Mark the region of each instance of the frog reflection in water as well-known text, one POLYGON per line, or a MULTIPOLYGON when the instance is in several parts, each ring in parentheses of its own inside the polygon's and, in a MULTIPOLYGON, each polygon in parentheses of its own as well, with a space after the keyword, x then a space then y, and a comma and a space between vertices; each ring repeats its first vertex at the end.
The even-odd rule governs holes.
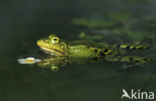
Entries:
POLYGON ((130 62, 133 64, 128 66, 129 67, 137 66, 148 62, 150 61, 150 59, 146 57, 132 56, 124 56, 122 55, 126 54, 126 50, 142 50, 147 49, 150 47, 143 45, 125 45, 127 44, 119 45, 105 45, 101 47, 98 47, 98 45, 96 43, 87 41, 75 41, 68 43, 62 40, 58 37, 55 35, 53 34, 49 36, 49 37, 41 39, 37 41, 37 45, 46 53, 54 57, 44 59, 40 62, 37 64, 43 67, 48 67, 49 65, 52 69, 56 69, 58 66, 62 66, 66 64, 66 63, 77 62, 81 63, 82 61, 85 62, 90 62, 102 59, 112 62, 130 62))

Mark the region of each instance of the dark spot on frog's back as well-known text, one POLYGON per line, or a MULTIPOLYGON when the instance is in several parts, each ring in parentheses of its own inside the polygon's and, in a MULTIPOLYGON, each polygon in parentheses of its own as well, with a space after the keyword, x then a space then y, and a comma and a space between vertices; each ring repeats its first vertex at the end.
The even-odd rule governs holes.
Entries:
POLYGON ((137 48, 139 50, 148 49, 150 47, 145 47, 142 46, 137 48))
POLYGON ((144 48, 142 47, 137 47, 136 49, 140 50, 144 48))
POLYGON ((137 48, 135 47, 130 48, 133 50, 134 50, 137 48))
POLYGON ((96 53, 99 51, 96 49, 93 51, 96 53))
POLYGON ((146 46, 142 48, 146 49, 149 49, 151 47, 149 46, 146 46))
POLYGON ((144 61, 150 61, 150 59, 148 58, 143 58, 144 61))
POLYGON ((105 56, 105 55, 101 50, 100 54, 101 56, 105 56))
POLYGON ((126 46, 126 49, 129 49, 130 47, 131 46, 126 46))
POLYGON ((108 49, 104 49, 104 52, 108 52, 108 49))

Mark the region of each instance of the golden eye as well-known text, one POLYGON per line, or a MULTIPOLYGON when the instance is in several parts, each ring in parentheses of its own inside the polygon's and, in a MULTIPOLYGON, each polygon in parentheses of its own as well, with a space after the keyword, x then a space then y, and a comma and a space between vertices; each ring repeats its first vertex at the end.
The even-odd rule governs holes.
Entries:
POLYGON ((55 38, 56 39, 52 39, 55 41, 59 40, 55 38))
POLYGON ((53 45, 54 44, 59 43, 59 38, 57 37, 53 37, 52 40, 53 45))

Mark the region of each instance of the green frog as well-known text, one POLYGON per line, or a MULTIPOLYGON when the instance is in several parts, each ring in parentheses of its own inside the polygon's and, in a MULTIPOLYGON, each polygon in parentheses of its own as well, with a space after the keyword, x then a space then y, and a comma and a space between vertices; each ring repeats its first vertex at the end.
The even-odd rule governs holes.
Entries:
MULTIPOLYGON (((124 44, 120 45, 112 44, 107 44, 101 47, 97 43, 88 41, 79 41, 67 42, 61 39, 54 34, 51 35, 50 34, 47 38, 43 38, 37 41, 37 45, 46 53, 54 57, 57 57, 56 61, 57 59, 62 60, 62 56, 64 61, 64 59, 65 58, 69 58, 65 60, 74 59, 72 58, 79 60, 86 59, 90 60, 88 61, 95 60, 104 59, 111 62, 118 62, 116 61, 123 62, 133 62, 136 64, 128 66, 131 67, 136 65, 140 65, 146 63, 150 61, 150 58, 145 57, 133 56, 124 56, 128 51, 126 50, 139 50, 148 49, 149 47, 150 46, 142 45, 132 45, 124 44)), ((51 59, 46 59, 46 61, 50 60, 51 62, 51 59)), ((53 59, 52 59, 53 61, 55 60, 53 59)), ((50 61, 49 63, 51 63, 50 61)))

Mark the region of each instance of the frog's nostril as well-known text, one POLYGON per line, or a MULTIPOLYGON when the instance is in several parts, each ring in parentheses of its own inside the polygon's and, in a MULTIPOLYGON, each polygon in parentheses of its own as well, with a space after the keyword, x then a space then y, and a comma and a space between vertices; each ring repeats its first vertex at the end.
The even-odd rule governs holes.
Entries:
POLYGON ((42 39, 42 41, 45 41, 47 39, 42 39))

